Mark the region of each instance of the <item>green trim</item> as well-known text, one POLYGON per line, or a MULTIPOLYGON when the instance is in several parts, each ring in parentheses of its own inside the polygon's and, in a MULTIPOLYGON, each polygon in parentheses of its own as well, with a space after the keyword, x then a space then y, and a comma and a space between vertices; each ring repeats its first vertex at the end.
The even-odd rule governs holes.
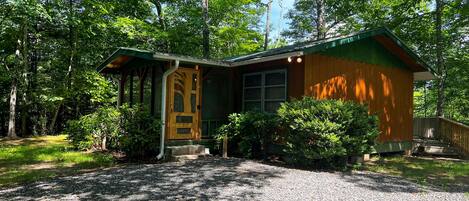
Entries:
POLYGON ((102 63, 95 69, 99 72, 100 72, 105 68, 106 68, 107 65, 120 56, 131 56, 144 59, 151 60, 155 60, 153 57, 153 53, 152 53, 149 51, 140 50, 131 48, 120 48, 115 51, 102 63))
POLYGON ((399 152, 412 149, 412 142, 408 141, 404 141, 400 142, 392 142, 380 143, 376 145, 373 147, 375 151, 371 152, 374 153, 382 153, 395 152, 399 152))
POLYGON ((382 45, 377 41, 371 38, 365 38, 352 43, 350 43, 333 48, 320 51, 317 53, 324 55, 340 58, 357 61, 365 63, 378 65, 386 67, 395 67, 408 69, 408 66, 400 59, 396 56, 392 54, 382 45))
POLYGON ((365 31, 354 35, 343 37, 338 38, 330 40, 326 40, 322 43, 303 49, 304 53, 313 53, 335 47, 347 44, 363 39, 382 34, 385 32, 385 29, 377 29, 375 30, 365 31))

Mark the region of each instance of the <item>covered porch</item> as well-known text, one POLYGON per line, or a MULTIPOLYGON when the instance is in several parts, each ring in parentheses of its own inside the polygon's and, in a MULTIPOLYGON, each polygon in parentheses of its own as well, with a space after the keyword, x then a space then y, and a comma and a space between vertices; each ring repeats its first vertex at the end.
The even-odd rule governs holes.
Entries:
POLYGON ((215 129, 225 121, 229 113, 233 112, 233 99, 231 91, 233 84, 231 80, 232 71, 228 64, 223 62, 169 54, 155 53, 129 48, 119 48, 98 67, 98 72, 115 77, 118 83, 118 107, 126 104, 131 107, 139 106, 150 111, 150 113, 163 122, 164 142, 183 142, 200 141, 204 139, 211 139, 215 132, 215 129))

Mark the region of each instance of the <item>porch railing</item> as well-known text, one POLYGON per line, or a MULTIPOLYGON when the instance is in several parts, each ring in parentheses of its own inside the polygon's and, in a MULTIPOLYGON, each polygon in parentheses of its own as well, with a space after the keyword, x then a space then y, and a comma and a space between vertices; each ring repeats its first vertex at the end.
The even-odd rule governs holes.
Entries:
POLYGON ((443 118, 440 118, 439 124, 440 128, 440 133, 442 140, 446 141, 450 143, 455 147, 459 149, 464 155, 469 156, 469 126, 463 124, 458 122, 443 118))
POLYGON ((414 118, 414 137, 421 138, 425 138, 441 140, 449 143, 456 148, 463 154, 466 156, 469 156, 469 126, 455 121, 444 118, 414 118))

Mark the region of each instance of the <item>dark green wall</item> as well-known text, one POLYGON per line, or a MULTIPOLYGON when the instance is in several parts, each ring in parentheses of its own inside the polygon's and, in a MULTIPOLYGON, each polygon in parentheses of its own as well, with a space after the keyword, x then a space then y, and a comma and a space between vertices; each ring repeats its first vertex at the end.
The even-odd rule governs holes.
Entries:
POLYGON ((215 132, 215 131, 221 124, 225 123, 228 116, 233 110, 233 106, 231 88, 232 90, 232 84, 230 76, 230 71, 226 69, 219 69, 213 68, 211 69, 205 68, 202 74, 203 78, 202 93, 202 104, 201 108, 202 116, 202 136, 205 138, 212 136, 215 132))
POLYGON ((388 67, 408 68, 406 64, 401 61, 398 57, 394 55, 389 51, 382 45, 377 41, 372 38, 366 38, 347 44, 328 49, 318 52, 318 53, 323 55, 330 56, 367 63, 372 64, 388 67))

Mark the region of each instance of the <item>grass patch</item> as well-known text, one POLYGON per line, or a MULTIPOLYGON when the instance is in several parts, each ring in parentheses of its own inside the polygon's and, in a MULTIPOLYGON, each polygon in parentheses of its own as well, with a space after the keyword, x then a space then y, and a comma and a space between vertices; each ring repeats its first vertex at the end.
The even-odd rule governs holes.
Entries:
POLYGON ((45 136, 12 140, 0 140, 0 187, 35 181, 56 176, 69 175, 93 170, 97 168, 113 166, 114 160, 111 154, 103 153, 80 152, 73 149, 66 139, 65 135, 58 136, 45 136))
POLYGON ((469 184, 469 162, 465 161, 457 161, 445 160, 430 158, 421 158, 397 156, 393 156, 389 157, 374 157, 371 161, 366 163, 361 169, 369 170, 369 171, 388 174, 401 176, 417 183, 428 186, 429 185, 434 185, 445 188, 445 187, 465 185, 469 184))

